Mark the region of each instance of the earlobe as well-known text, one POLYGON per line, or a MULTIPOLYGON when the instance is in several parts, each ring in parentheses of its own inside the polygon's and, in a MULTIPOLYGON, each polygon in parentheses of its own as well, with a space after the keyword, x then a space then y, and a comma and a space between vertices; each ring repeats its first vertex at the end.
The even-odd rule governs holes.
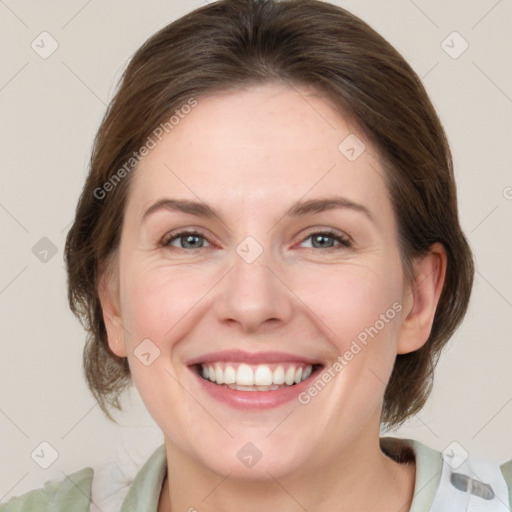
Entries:
POLYGON ((118 286, 117 277, 107 270, 102 273, 98 283, 98 295, 100 300, 103 316, 103 320, 105 325, 109 347, 112 352, 119 357, 126 357, 126 349, 125 344, 124 329, 120 312, 118 286))
POLYGON ((409 287, 403 302, 411 304, 409 308, 404 310, 405 317, 403 318, 397 347, 397 354, 410 353, 422 347, 427 341, 431 331, 436 310, 445 280, 447 261, 446 251, 441 243, 434 243, 428 253, 415 264, 415 280, 409 287))

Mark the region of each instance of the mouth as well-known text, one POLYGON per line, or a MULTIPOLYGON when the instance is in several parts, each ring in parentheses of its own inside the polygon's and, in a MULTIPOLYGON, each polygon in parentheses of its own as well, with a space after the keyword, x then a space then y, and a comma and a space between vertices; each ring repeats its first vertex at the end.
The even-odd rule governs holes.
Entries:
POLYGON ((193 365, 194 371, 204 380, 215 385, 233 390, 245 392, 271 392, 296 386, 309 379, 324 366, 320 364, 311 364, 300 362, 287 362, 264 364, 251 364, 235 362, 218 361, 193 365))
POLYGON ((249 353, 238 351, 224 351, 201 356, 188 362, 188 366, 199 385, 199 392, 204 393, 223 405, 245 411, 255 411, 273 408, 294 400, 298 400, 300 393, 305 391, 326 365, 317 360, 307 359, 284 353, 249 353))

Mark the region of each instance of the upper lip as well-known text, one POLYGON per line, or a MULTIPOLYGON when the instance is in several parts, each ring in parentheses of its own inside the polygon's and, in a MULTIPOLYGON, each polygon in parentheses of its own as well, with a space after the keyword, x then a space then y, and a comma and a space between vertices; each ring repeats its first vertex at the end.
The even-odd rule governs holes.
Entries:
POLYGON ((237 362, 251 364, 277 363, 282 362, 296 362, 314 365, 323 364, 319 360, 301 356, 294 354, 282 352, 246 352, 239 350, 225 350, 223 351, 211 352, 194 358, 188 361, 186 365, 190 366, 203 363, 222 362, 237 362))

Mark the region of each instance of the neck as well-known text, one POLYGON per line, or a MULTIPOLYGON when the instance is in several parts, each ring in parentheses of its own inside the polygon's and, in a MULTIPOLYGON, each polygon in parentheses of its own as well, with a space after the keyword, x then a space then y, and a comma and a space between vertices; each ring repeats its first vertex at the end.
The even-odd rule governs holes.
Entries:
POLYGON ((285 511, 312 510, 323 512, 335 510, 342 512, 357 510, 361 512, 380 511, 407 512, 410 508, 414 492, 415 474, 415 463, 398 463, 381 452, 378 439, 373 445, 363 444, 361 448, 354 443, 341 455, 332 452, 329 457, 322 454, 317 463, 310 463, 294 469, 293 473, 275 478, 269 470, 265 479, 250 481, 215 474, 166 443, 170 479, 164 481, 158 512, 173 512, 179 510, 210 512, 231 512, 242 510, 249 512, 258 512, 265 508, 285 511))

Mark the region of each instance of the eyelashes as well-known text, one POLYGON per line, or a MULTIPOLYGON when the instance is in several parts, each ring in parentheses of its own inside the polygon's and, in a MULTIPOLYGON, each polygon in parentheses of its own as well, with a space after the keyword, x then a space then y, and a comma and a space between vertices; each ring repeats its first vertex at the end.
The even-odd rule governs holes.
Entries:
MULTIPOLYGON (((348 248, 352 247, 352 243, 349 237, 341 234, 335 231, 327 229, 328 230, 315 231, 310 233, 303 241, 307 240, 316 236, 317 243, 320 237, 327 238, 331 238, 336 241, 341 245, 337 246, 343 248, 348 248)), ((334 250, 338 247, 328 247, 327 249, 323 248, 322 250, 334 250)))
MULTIPOLYGON (((351 248, 353 244, 350 238, 346 235, 330 229, 322 229, 324 230, 311 231, 308 235, 303 238, 301 244, 307 240, 312 239, 312 245, 311 249, 318 249, 324 252, 335 251, 341 249, 351 248), (340 245, 334 246, 321 246, 326 239, 332 239, 340 245), (320 242, 320 246, 313 245, 320 242)), ((160 242, 161 247, 179 250, 190 251, 208 248, 203 245, 194 247, 193 245, 199 240, 203 240, 208 241, 207 237, 201 232, 197 230, 182 230, 178 232, 166 234, 160 242), (170 244, 176 241, 184 242, 180 243, 181 247, 176 247, 170 244), (192 245, 192 247, 185 247, 182 245, 192 245)))
MULTIPOLYGON (((188 238, 187 243, 190 243, 190 238, 194 237, 198 238, 202 238, 206 240, 206 237, 201 233, 197 231, 193 230, 184 230, 174 234, 167 235, 162 239, 161 246, 166 247, 171 247, 171 242, 176 240, 188 238)), ((185 249, 187 248, 181 247, 180 249, 185 249)), ((202 246, 198 248, 203 248, 202 246)))

